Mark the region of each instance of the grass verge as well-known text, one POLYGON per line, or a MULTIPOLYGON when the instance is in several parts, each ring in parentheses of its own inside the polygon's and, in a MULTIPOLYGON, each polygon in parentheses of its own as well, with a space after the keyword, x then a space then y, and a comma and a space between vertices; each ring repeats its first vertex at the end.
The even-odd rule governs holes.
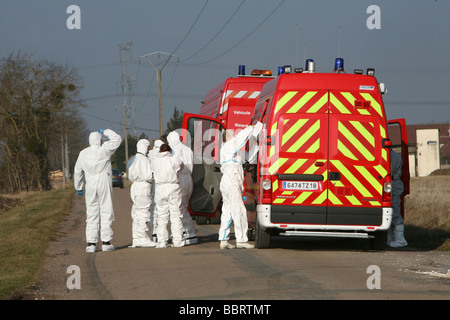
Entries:
POLYGON ((410 191, 410 195, 406 196, 405 205, 405 237, 410 247, 428 250, 433 250, 450 251, 450 175, 443 175, 439 176, 432 176, 416 178, 411 178, 410 191))
POLYGON ((45 192, 34 193, 27 195, 23 198, 23 205, 17 207, 6 212, 0 213, 0 300, 10 299, 14 299, 14 293, 23 289, 38 279, 41 274, 43 260, 45 251, 50 241, 54 240, 57 230, 61 223, 62 219, 70 210, 74 192, 72 188, 56 190, 45 192))

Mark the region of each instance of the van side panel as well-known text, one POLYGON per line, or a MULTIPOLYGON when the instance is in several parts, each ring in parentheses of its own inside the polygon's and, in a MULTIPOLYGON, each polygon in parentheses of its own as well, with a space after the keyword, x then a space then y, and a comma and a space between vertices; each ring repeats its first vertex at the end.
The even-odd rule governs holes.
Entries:
POLYGON ((202 104, 200 111, 200 115, 216 118, 219 110, 222 98, 222 95, 223 89, 226 83, 226 81, 224 81, 208 91, 202 104))
POLYGON ((200 114, 215 118, 221 119, 228 129, 232 129, 241 130, 250 124, 255 105, 260 95, 261 90, 265 83, 271 80, 271 78, 265 77, 239 77, 237 78, 230 78, 208 91, 204 101, 203 100, 200 114))
POLYGON ((255 105, 261 93, 261 89, 265 82, 271 80, 266 78, 261 79, 257 78, 240 78, 228 82, 224 90, 221 103, 218 114, 223 116, 226 120, 227 129, 240 130, 250 125, 255 105))

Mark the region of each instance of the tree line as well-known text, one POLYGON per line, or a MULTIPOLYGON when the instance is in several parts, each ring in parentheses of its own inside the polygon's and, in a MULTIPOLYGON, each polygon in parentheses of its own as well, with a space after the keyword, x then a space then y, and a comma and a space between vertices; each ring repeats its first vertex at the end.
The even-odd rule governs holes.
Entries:
POLYGON ((47 190, 51 188, 49 173, 53 170, 63 168, 65 163, 74 163, 80 150, 85 147, 88 132, 86 124, 77 109, 84 106, 79 94, 83 86, 82 81, 75 68, 69 65, 63 65, 52 62, 44 58, 36 58, 33 53, 23 52, 11 53, 8 57, 0 59, 0 191, 5 192, 12 192, 38 190, 47 190))

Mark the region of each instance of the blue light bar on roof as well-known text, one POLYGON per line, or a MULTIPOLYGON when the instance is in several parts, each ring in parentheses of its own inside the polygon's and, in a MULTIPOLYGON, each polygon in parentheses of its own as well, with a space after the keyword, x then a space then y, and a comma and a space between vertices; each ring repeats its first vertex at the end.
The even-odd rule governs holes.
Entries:
POLYGON ((279 66, 278 69, 278 75, 280 75, 284 73, 284 67, 283 66, 279 66))
POLYGON ((335 61, 335 66, 334 70, 335 72, 344 71, 344 62, 343 58, 336 58, 335 61))
POLYGON ((238 75, 245 75, 245 65, 239 65, 239 70, 238 75))

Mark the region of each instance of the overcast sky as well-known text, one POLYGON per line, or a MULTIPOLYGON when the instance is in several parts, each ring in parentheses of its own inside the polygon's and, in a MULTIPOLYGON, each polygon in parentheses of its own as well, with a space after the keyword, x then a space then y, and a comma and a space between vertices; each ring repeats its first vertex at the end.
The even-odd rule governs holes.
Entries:
MULTIPOLYGON (((384 98, 388 119, 405 118, 408 124, 436 123, 450 122, 450 1, 445 0, 339 0, 158 0, 130 0, 126 1, 104 0, 3 0, 0 4, 0 57, 4 58, 18 50, 33 51, 38 56, 63 64, 68 63, 78 68, 85 85, 82 94, 88 107, 82 111, 90 130, 110 128, 123 134, 122 100, 119 82, 121 75, 119 44, 132 42, 130 72, 134 80, 133 111, 128 120, 132 133, 139 135, 144 132, 152 139, 159 135, 157 82, 155 69, 141 56, 158 51, 175 54, 162 71, 164 126, 172 114, 175 106, 184 112, 199 113, 201 101, 208 90, 228 77, 237 75, 239 64, 245 64, 247 72, 256 68, 269 68, 275 74, 279 65, 305 66, 305 58, 315 59, 317 72, 331 72, 337 55, 344 58, 346 72, 352 72, 356 68, 375 67, 377 80, 386 84, 388 91, 384 98), (74 22, 72 13, 66 13, 70 4, 80 7, 80 29, 68 29, 67 20, 74 22), (380 16, 374 16, 374 11, 366 12, 371 5, 379 6, 380 16), (378 21, 380 29, 368 29, 367 20, 371 26, 378 21)), ((153 63, 162 63, 168 56, 163 54, 150 56, 153 63)))

